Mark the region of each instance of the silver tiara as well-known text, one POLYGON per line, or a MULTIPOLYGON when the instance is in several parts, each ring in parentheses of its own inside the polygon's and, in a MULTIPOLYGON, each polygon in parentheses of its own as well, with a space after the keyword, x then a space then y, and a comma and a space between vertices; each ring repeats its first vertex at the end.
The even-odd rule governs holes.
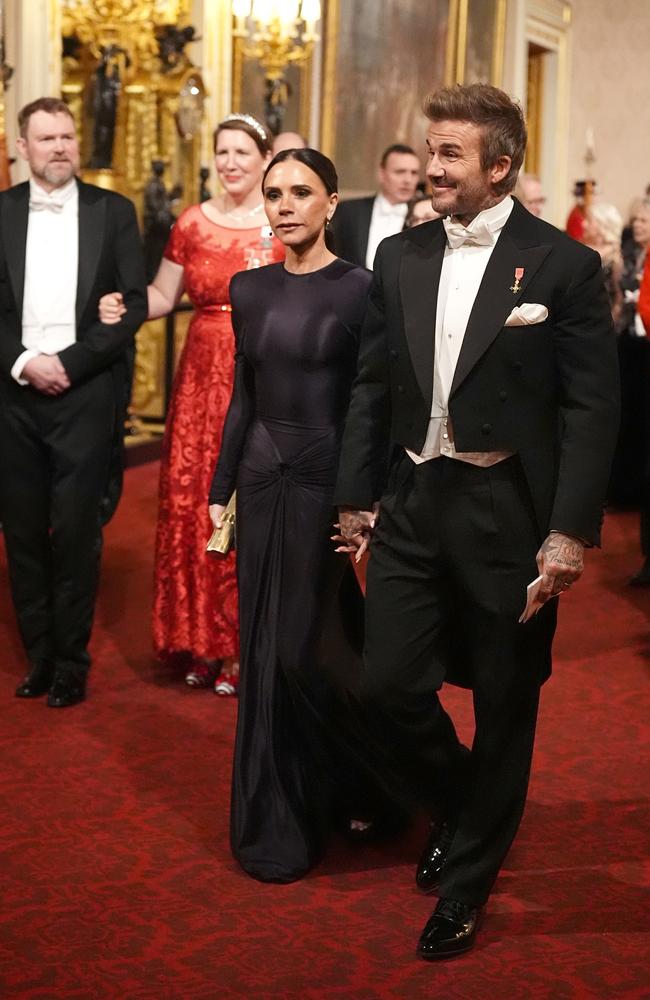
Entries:
POLYGON ((247 113, 238 114, 234 113, 227 116, 219 123, 219 127, 229 122, 239 121, 244 122, 256 132, 262 140, 263 142, 268 143, 268 136, 263 126, 254 117, 247 113))

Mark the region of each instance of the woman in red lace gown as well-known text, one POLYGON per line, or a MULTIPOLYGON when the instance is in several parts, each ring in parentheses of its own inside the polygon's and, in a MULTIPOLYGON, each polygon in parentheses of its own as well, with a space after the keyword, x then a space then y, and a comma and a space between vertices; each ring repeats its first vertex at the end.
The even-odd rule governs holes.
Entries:
MULTIPOLYGON (((204 552, 212 529, 205 502, 220 447, 223 424, 231 395, 234 363, 234 344, 228 295, 229 280, 235 273, 284 259, 284 248, 272 235, 264 213, 261 190, 262 173, 269 160, 270 144, 266 129, 250 116, 230 115, 215 131, 215 166, 225 193, 184 211, 175 224, 156 278, 149 288, 149 319, 170 313, 185 290, 195 309, 175 378, 166 426, 161 467, 154 581, 153 638, 156 652, 161 658, 180 653, 191 654, 192 662, 186 669, 186 682, 201 688, 215 683, 217 694, 235 694, 237 688, 239 644, 237 595, 234 553, 223 559, 204 552)), ((116 295, 103 298, 100 309, 103 320, 115 318, 121 307, 116 295)))

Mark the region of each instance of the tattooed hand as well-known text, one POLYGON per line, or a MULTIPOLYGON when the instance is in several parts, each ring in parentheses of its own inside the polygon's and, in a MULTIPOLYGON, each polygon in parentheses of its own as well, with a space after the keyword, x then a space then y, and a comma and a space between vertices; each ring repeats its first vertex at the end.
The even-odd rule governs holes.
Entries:
POLYGON ((581 576, 584 566, 584 543, 578 539, 558 532, 551 532, 542 545, 537 555, 537 563, 539 571, 543 577, 538 596, 542 602, 567 590, 581 576))
POLYGON ((375 504, 372 511, 365 511, 352 509, 340 508, 339 513, 339 522, 333 526, 339 530, 339 534, 332 536, 332 540, 340 543, 336 549, 337 552, 354 553, 356 563, 360 560, 369 545, 372 534, 378 520, 379 505, 375 504))

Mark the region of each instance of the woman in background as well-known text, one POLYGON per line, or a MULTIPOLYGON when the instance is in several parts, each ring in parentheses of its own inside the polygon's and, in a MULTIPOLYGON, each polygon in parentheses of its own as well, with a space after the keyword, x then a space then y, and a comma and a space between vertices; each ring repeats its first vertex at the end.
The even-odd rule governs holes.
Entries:
POLYGON ((640 381, 645 388, 642 399, 641 435, 643 448, 639 457, 643 470, 642 489, 640 507, 640 533, 641 553, 643 560, 641 567, 630 579, 630 584, 639 587, 650 587, 650 254, 646 254, 644 269, 639 290, 638 313, 646 333, 646 337, 640 340, 639 353, 643 365, 640 377, 640 381))
POLYGON ((426 222, 432 221, 441 217, 439 213, 434 210, 431 201, 431 194, 420 194, 409 202, 406 216, 404 224, 404 229, 408 229, 426 222))
MULTIPOLYGON (((149 290, 149 319, 170 314, 185 291, 195 309, 176 373, 165 431, 161 466, 154 580, 153 636, 156 653, 163 658, 186 654, 185 682, 194 687, 213 686, 218 694, 235 695, 238 682, 238 612, 234 555, 221 560, 204 552, 210 532, 210 518, 201 516, 221 441, 221 432, 232 388, 234 349, 228 286, 233 274, 283 259, 283 246, 271 235, 262 200, 261 179, 270 158, 270 137, 265 127, 248 114, 235 114, 224 119, 214 132, 215 165, 224 193, 182 212, 173 229, 158 272, 149 290)), ((104 296, 99 311, 104 322, 118 319, 123 307, 118 295, 104 296)))
POLYGON ((618 323, 622 303, 621 280, 623 269, 623 260, 621 250, 621 236, 623 228, 622 217, 614 205, 597 200, 592 202, 586 211, 583 226, 583 242, 600 254, 605 285, 609 296, 614 324, 618 323))
POLYGON ((642 456, 644 452, 644 428, 648 389, 645 372, 647 339, 646 332, 638 311, 639 288, 650 243, 650 200, 644 200, 637 205, 632 220, 632 241, 624 245, 622 274, 620 279, 621 303, 617 325, 619 358, 621 381, 621 420, 609 491, 610 502, 624 506, 638 506, 644 493, 644 477, 642 456))

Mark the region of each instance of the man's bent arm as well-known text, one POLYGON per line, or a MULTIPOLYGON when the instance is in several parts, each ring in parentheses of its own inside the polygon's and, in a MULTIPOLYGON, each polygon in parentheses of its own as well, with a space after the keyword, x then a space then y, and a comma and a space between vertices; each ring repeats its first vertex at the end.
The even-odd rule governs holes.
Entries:
POLYGON ((73 384, 90 377, 111 366, 133 339, 134 335, 147 316, 147 300, 144 258, 134 207, 130 202, 125 199, 110 207, 120 214, 116 224, 115 242, 113 253, 116 269, 116 287, 122 294, 128 311, 116 325, 103 324, 97 319, 78 341, 61 352, 59 356, 73 384))
POLYGON ((358 372, 352 388, 350 404, 343 437, 335 497, 335 502, 338 506, 370 511, 382 492, 388 463, 391 411, 388 357, 381 271, 381 256, 382 248, 380 244, 375 265, 375 270, 360 338, 358 372))

